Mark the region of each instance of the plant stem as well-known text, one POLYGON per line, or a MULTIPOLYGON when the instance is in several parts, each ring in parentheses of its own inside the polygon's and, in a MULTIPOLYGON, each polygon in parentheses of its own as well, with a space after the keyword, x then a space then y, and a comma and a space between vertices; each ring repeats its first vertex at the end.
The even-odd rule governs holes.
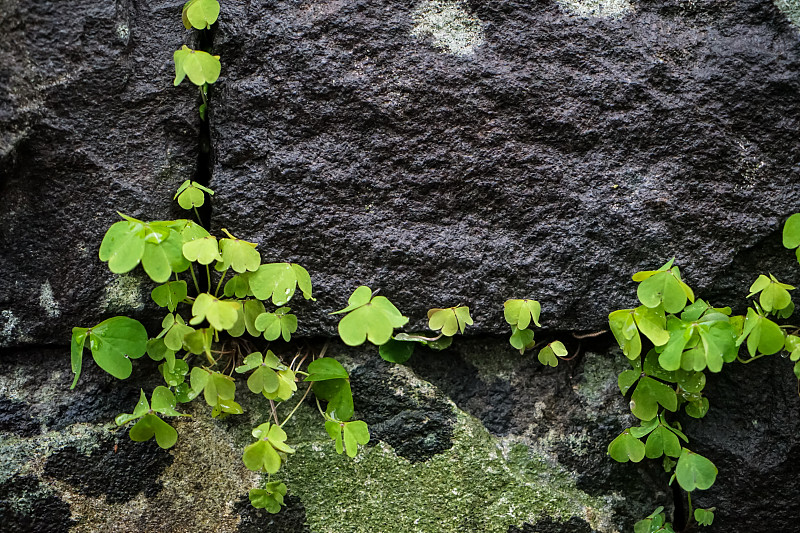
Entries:
POLYGON ((689 509, 687 521, 685 528, 686 529, 688 529, 693 520, 693 516, 694 516, 691 496, 691 492, 689 491, 687 492, 688 506, 688 511, 689 509))
POLYGON ((427 337, 415 335, 408 335, 406 339, 409 340, 419 340, 429 342, 434 342, 442 338, 443 334, 440 333, 438 336, 434 337, 427 337))
POLYGON ((198 225, 199 223, 202 227, 202 220, 200 215, 195 205, 192 206, 196 217, 197 217, 198 225))
POLYGON ((207 275, 207 279, 208 283, 207 282, 207 287, 209 287, 209 291, 212 284, 210 270, 210 269, 209 265, 205 265, 207 275))
POLYGON ((200 291, 199 285, 194 269, 193 263, 190 263, 190 270, 191 274, 196 290, 199 295, 200 291))
POLYGON ((312 381, 307 388, 307 389, 303 396, 286 418, 280 425, 281 429, 285 425, 304 401, 311 389, 313 385, 312 381))
POLYGON ((219 292, 223 282, 229 269, 227 268, 226 268, 221 277, 214 293, 215 298, 217 296, 219 292))
POLYGON ((737 354, 737 359, 740 363, 747 364, 758 359, 759 359, 765 355, 766 354, 759 354, 761 355, 754 356, 747 360, 745 360, 741 359, 737 354))
POLYGON ((273 417, 275 421, 275 424, 279 424, 276 407, 274 400, 270 399, 270 404, 273 417))

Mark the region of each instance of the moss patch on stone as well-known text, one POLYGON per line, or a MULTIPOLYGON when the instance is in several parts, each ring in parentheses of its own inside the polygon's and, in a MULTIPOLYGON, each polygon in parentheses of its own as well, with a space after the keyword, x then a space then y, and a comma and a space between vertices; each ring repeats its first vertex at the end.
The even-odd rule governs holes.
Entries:
POLYGON ((557 0, 559 4, 567 10, 571 14, 583 17, 614 18, 619 18, 633 11, 633 5, 627 0, 557 0))
POLYGON ((434 47, 454 55, 465 56, 473 53, 475 47, 483 43, 484 39, 481 21, 476 17, 469 13, 465 3, 457 0, 425 0, 420 3, 412 14, 414 25, 411 34, 417 36, 432 36, 434 47))
POLYGON ((320 428, 315 437, 303 442, 293 439, 298 451, 287 464, 285 479, 291 493, 299 497, 305 507, 310 528, 315 532, 339 532, 346 523, 348 531, 361 532, 471 531, 506 532, 510 526, 532 523, 545 515, 565 520, 575 515, 599 524, 598 517, 603 514, 604 503, 576 489, 568 472, 549 463, 526 446, 507 439, 496 439, 477 420, 458 410, 453 447, 425 462, 412 463, 398 456, 391 447, 381 442, 363 449, 355 459, 336 454, 332 443, 320 428))
POLYGON ((798 28, 800 28, 800 0, 773 0, 777 8, 789 19, 792 24, 798 28))

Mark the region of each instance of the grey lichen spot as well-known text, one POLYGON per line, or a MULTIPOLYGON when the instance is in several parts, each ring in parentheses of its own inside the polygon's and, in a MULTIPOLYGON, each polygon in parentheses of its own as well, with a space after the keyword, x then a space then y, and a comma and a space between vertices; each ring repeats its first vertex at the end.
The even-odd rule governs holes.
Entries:
POLYGON ((128 25, 124 23, 119 23, 116 28, 117 37, 127 45, 129 40, 130 33, 130 29, 128 25))
POLYGON ((105 311, 116 312, 128 312, 134 310, 141 310, 144 306, 141 284, 139 279, 130 275, 121 275, 116 278, 114 282, 106 286, 105 292, 106 300, 104 305, 105 311))
POLYGON ((40 291, 39 304, 50 318, 56 318, 61 314, 58 302, 54 297, 52 287, 48 279, 42 285, 40 291))
POLYGON ((798 28, 800 28, 800 0, 773 0, 776 6, 789 20, 792 24, 798 28))
POLYGON ((584 17, 613 18, 620 18, 633 11, 633 5, 627 0, 557 0, 560 5, 570 13, 577 16, 584 17))
POLYGON ((3 310, 0 314, 3 320, 2 329, 0 332, 0 341, 10 340, 12 333, 16 327, 18 323, 19 319, 9 310, 3 310))
POLYGON ((450 54, 462 56, 472 55, 476 47, 484 42, 484 35, 481 21, 471 13, 463 2, 455 0, 424 0, 417 7, 412 14, 414 24, 411 34, 418 37, 431 36, 435 47, 450 54))

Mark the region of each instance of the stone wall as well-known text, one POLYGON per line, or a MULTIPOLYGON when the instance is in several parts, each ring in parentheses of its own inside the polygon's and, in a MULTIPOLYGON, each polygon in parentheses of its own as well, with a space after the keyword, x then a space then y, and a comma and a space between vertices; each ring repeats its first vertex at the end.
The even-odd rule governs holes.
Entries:
MULTIPOLYGON (((569 0, 551 1, 223 0, 220 21, 208 35, 223 64, 222 76, 212 88, 208 123, 199 121, 195 88, 172 85, 172 51, 196 38, 180 26, 180 1, 0 1, 0 165, 0 523, 14 531, 535 532, 631 531, 632 523, 662 504, 680 520, 686 513, 658 464, 617 464, 605 455, 606 445, 632 420, 615 378, 626 363, 608 335, 580 342, 569 333, 604 330, 608 312, 636 302, 631 273, 676 259, 690 285, 714 303, 744 308, 747 287, 760 271, 797 282, 797 263, 780 244, 780 228, 788 214, 799 211, 800 5, 796 0, 687 1, 569 0), (191 177, 217 190, 207 215, 216 234, 223 228, 258 244, 264 261, 297 261, 310 271, 318 301, 297 305, 299 347, 318 351, 325 342, 351 373, 357 417, 370 423, 372 440, 355 461, 336 454, 310 403, 301 407, 289 437, 299 452, 287 463, 288 508, 276 516, 250 508, 246 494, 260 479, 240 462, 251 428, 269 415, 239 384, 245 415, 218 421, 201 404, 188 407, 193 419, 178 421, 179 443, 167 452, 150 443, 134 443, 112 421, 157 384, 154 363, 141 360, 129 381, 115 381, 88 360, 78 389, 69 392, 69 331, 121 313, 142 319, 154 334, 159 320, 149 296, 152 285, 139 271, 114 277, 96 256, 103 231, 123 213, 149 219, 184 216, 170 201, 176 186, 191 177), (382 290, 419 328, 429 307, 469 304, 476 324, 446 352, 419 351, 406 366, 389 366, 371 349, 349 349, 335 342, 335 311, 360 283, 382 290), (562 338, 580 356, 552 370, 508 347, 501 303, 516 296, 542 301, 543 339, 562 338)), ((721 470, 716 486, 696 496, 699 504, 718 507, 714 531, 789 531, 795 528, 800 400, 789 362, 776 356, 748 365, 731 365, 706 388, 713 408, 702 421, 683 420, 694 450, 709 456, 721 470)))

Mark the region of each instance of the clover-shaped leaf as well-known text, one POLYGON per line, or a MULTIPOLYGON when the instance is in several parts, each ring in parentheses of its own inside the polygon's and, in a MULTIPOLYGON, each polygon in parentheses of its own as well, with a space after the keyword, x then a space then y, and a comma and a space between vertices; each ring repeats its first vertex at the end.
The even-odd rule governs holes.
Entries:
POLYGON ((184 77, 188 76, 191 82, 198 86, 208 83, 212 84, 218 79, 221 69, 221 65, 219 60, 219 56, 214 56, 203 51, 190 49, 184 44, 181 49, 174 52, 175 74, 174 85, 177 86, 183 81, 184 77))
POLYGON ((785 339, 785 335, 782 329, 774 322, 761 315, 755 309, 749 308, 746 317, 742 333, 736 341, 738 347, 746 338, 748 351, 753 358, 758 353, 766 355, 771 355, 778 352, 784 347, 785 339))
POLYGON ((229 297, 244 298, 248 296, 254 296, 250 288, 249 281, 250 273, 242 273, 234 276, 229 280, 226 283, 224 287, 224 296, 229 297))
POLYGON ((190 0, 184 4, 182 11, 182 19, 186 29, 194 28, 200 30, 206 29, 216 22, 220 12, 220 6, 218 0, 190 0))
POLYGON ((253 507, 258 508, 263 508, 268 512, 274 514, 278 513, 284 505, 284 498, 287 492, 287 488, 285 484, 281 482, 268 482, 264 489, 251 489, 249 492, 249 499, 253 507))
POLYGON ((225 404, 232 407, 230 408, 236 409, 232 405, 235 395, 235 385, 233 379, 219 372, 214 372, 198 367, 193 367, 190 376, 191 389, 197 393, 203 392, 205 401, 208 405, 216 408, 221 405, 224 411, 225 404))
POLYGON ((523 330, 527 329, 531 322, 540 327, 539 318, 541 310, 541 306, 538 301, 527 299, 513 299, 504 302, 504 317, 507 323, 519 330, 523 330))
POLYGON ((154 302, 161 307, 167 307, 172 314, 176 309, 178 304, 184 301, 187 297, 188 292, 186 281, 172 281, 158 286, 151 291, 151 296, 154 302))
POLYGON ((179 205, 186 210, 191 210, 197 207, 201 207, 205 201, 205 193, 213 196, 214 191, 196 182, 189 180, 185 180, 178 189, 173 199, 177 199, 179 205))
POLYGON ((458 306, 444 309, 438 308, 430 309, 427 314, 429 321, 429 329, 436 331, 441 330, 441 333, 446 336, 452 336, 460 331, 463 335, 466 325, 472 325, 473 321, 469 313, 469 308, 465 306, 458 306))
POLYGON ((633 318, 638 329, 656 346, 664 345, 668 341, 670 337, 669 333, 666 329, 666 320, 664 310, 659 307, 651 308, 642 305, 633 310, 633 318))
POLYGON ((515 326, 512 326, 512 334, 509 340, 510 344, 522 354, 528 349, 534 348, 534 334, 533 330, 527 329, 519 329, 515 326))
POLYGON ((676 434, 663 425, 658 425, 649 435, 646 441, 645 452, 646 457, 653 459, 660 457, 665 454, 672 457, 679 457, 681 453, 681 446, 676 434))
POLYGON ((644 519, 637 522, 634 526, 634 533, 675 533, 671 524, 666 521, 666 517, 663 511, 663 506, 660 506, 650 515, 644 519))
POLYGON ((690 287, 682 281, 678 267, 672 265, 674 258, 656 271, 642 271, 633 275, 633 280, 638 282, 637 295, 642 304, 652 309, 661 305, 666 312, 673 313, 678 313, 685 307, 687 299, 694 303, 694 294, 690 287))
POLYGON ((313 382, 313 390, 318 399, 328 402, 326 413, 333 418, 342 421, 346 421, 353 417, 354 411, 352 393, 347 372, 338 361, 331 358, 321 358, 310 363, 308 368, 309 374, 304 381, 313 382))
POLYGON ((650 377, 645 376, 641 378, 632 396, 630 404, 632 413, 638 418, 645 421, 655 418, 658 413, 658 404, 673 412, 677 410, 677 396, 674 390, 667 385, 650 377))
POLYGON ((282 336, 284 341, 289 342, 292 334, 298 329, 297 318, 294 314, 289 314, 290 308, 288 307, 277 308, 274 313, 270 313, 266 312, 262 313, 255 319, 254 326, 258 332, 262 332, 266 340, 272 341, 282 336))
POLYGON ((176 361, 175 355, 175 351, 168 348, 164 343, 163 337, 159 337, 148 340, 146 352, 153 361, 166 361, 167 366, 169 369, 173 369, 176 361))
POLYGON ((633 309, 625 309, 615 311, 609 314, 609 324, 611 331, 626 357, 631 360, 637 359, 640 356, 642 347, 641 337, 635 321, 633 309))
POLYGON ((104 370, 118 379, 125 379, 131 375, 132 371, 131 359, 139 358, 145 354, 148 340, 146 331, 143 325, 137 321, 128 317, 118 316, 103 321, 92 328, 74 328, 71 343, 71 367, 75 376, 71 388, 75 387, 80 376, 82 364, 83 349, 87 340, 89 348, 96 363, 104 370))
POLYGON ((175 314, 172 322, 167 328, 168 319, 173 315, 167 315, 164 322, 162 322, 162 327, 164 327, 164 343, 167 348, 176 352, 184 347, 184 338, 195 331, 192 327, 187 325, 180 314, 175 314))
POLYGON ((615 461, 623 463, 630 461, 635 462, 639 462, 645 457, 645 444, 631 434, 630 428, 625 430, 608 445, 608 453, 615 461))
POLYGON ((256 250, 257 244, 236 238, 223 228, 223 232, 229 237, 220 239, 220 247, 222 259, 222 264, 218 265, 218 269, 223 270, 231 267, 237 273, 251 272, 259 269, 261 258, 259 252, 256 250))
POLYGON ((337 453, 342 454, 344 450, 351 459, 356 456, 359 444, 365 445, 370 441, 370 436, 367 424, 362 421, 342 422, 337 420, 329 420, 325 422, 325 428, 330 437, 334 440, 337 453))
POLYGON ((698 508, 694 510, 694 517, 698 524, 702 526, 708 526, 712 525, 714 519, 714 515, 713 508, 707 509, 698 508))
POLYGON ((558 366, 558 358, 568 356, 568 351, 561 341, 555 341, 550 343, 541 350, 537 356, 539 361, 544 365, 554 367, 558 366))
POLYGON ((395 328, 401 327, 408 322, 408 318, 402 315, 388 299, 382 296, 373 297, 371 289, 365 286, 359 286, 349 298, 347 307, 331 314, 348 313, 339 323, 338 328, 340 337, 348 346, 357 346, 362 344, 367 340, 376 345, 382 345, 390 339, 395 328))
POLYGON ((177 387, 185 382, 185 377, 189 372, 189 366, 183 359, 178 359, 174 361, 172 370, 167 364, 163 363, 157 368, 164 378, 166 383, 171 387, 177 387))
POLYGON ((264 305, 260 300, 248 299, 242 303, 245 326, 248 333, 256 338, 261 332, 256 326, 255 322, 260 315, 266 312, 264 305))
POLYGON ((263 423, 253 430, 252 434, 258 440, 244 448, 243 461, 246 467, 253 471, 274 474, 279 470, 281 463, 281 458, 278 452, 290 454, 296 451, 286 444, 287 435, 277 424, 263 423))
POLYGON ((212 327, 217 330, 225 330, 233 328, 236 324, 238 316, 238 311, 241 304, 238 300, 221 300, 207 293, 201 293, 196 298, 192 308, 193 317, 189 323, 193 325, 200 324, 203 320, 207 320, 212 327))
POLYGON ((137 442, 147 441, 155 436, 157 444, 163 449, 167 449, 173 446, 177 440, 177 431, 159 417, 155 413, 167 416, 185 416, 175 410, 176 401, 172 392, 164 386, 158 386, 152 394, 152 407, 148 403, 144 391, 140 389, 140 399, 132 414, 119 414, 115 419, 116 424, 120 426, 136 419, 140 419, 129 431, 130 438, 137 442))
POLYGON ((684 447, 678 461, 675 472, 676 479, 681 487, 688 492, 696 489, 705 490, 709 488, 714 484, 718 471, 714 464, 708 459, 685 448, 684 447))
POLYGON ((242 365, 236 368, 236 373, 252 372, 246 383, 250 391, 257 394, 271 394, 277 392, 280 386, 280 380, 277 372, 286 368, 271 351, 267 351, 266 356, 262 356, 261 352, 255 352, 248 355, 244 360, 242 365))
POLYGON ((185 258, 190 261, 197 262, 203 265, 207 265, 217 261, 221 261, 222 257, 219 250, 219 244, 216 237, 210 235, 203 237, 197 238, 184 243, 182 247, 182 252, 185 258))
POLYGON ((262 265, 252 274, 248 275, 247 280, 253 295, 260 300, 264 301, 271 298, 274 305, 283 306, 292 298, 298 287, 306 300, 314 300, 312 296, 312 287, 309 274, 302 266, 290 263, 272 263, 262 265))
POLYGON ((796 287, 779 282, 771 273, 768 277, 762 274, 757 279, 751 286, 748 298, 760 293, 759 302, 763 310, 768 313, 780 311, 786 308, 792 303, 791 296, 788 291, 796 287))

